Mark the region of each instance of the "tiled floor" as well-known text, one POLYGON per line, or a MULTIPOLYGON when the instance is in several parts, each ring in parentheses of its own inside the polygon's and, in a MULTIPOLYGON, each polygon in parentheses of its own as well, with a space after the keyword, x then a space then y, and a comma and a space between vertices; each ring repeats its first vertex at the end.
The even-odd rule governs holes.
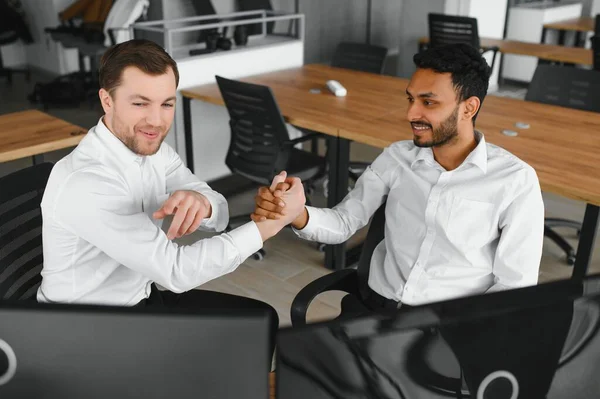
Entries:
MULTIPOLYGON (((282 326, 290 324, 289 311, 293 299, 300 289, 313 280, 328 273, 322 266, 324 256, 313 243, 306 242, 296 238, 291 230, 287 229, 265 244, 267 255, 263 261, 248 259, 234 272, 203 285, 200 289, 209 289, 256 298, 266 301, 276 308, 279 314, 282 326)), ((21 77, 16 77, 13 87, 8 87, 0 81, 0 113, 6 113, 32 108, 26 98, 39 76, 34 75, 31 84, 24 83, 21 77)), ((572 269, 565 264, 561 251, 550 241, 546 239, 540 275, 540 282, 566 278, 570 275, 572 269)), ((545 206, 549 216, 557 216, 582 220, 585 207, 583 203, 544 193, 545 206)), ((333 317, 339 313, 339 303, 342 293, 333 292, 318 297, 309 310, 309 321, 333 317)), ((96 123, 100 115, 99 110, 92 110, 86 104, 77 109, 49 109, 48 113, 85 127, 90 127, 96 123)), ((251 212, 253 192, 248 192, 229 199, 231 215, 251 212)), ((381 151, 371 147, 352 144, 352 158, 358 160, 372 160, 381 151)), ((31 164, 28 159, 0 164, 0 176, 31 164)), ((591 267, 592 272, 600 273, 600 244, 597 244, 591 267)), ((57 161, 69 151, 57 151, 46 156, 46 160, 57 161)), ((316 205, 324 205, 324 199, 318 192, 313 199, 316 205)), ((184 242, 190 242, 204 237, 199 233, 185 238, 184 242)), ((510 87, 507 91, 514 92, 510 87)), ((577 243, 574 236, 573 243, 577 243)))

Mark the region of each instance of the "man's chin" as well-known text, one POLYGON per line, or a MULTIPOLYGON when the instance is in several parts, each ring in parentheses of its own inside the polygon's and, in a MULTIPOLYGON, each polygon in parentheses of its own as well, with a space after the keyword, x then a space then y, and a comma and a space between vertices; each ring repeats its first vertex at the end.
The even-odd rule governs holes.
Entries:
POLYGON ((415 136, 414 135, 413 141, 414 145, 418 147, 424 148, 428 148, 433 146, 433 142, 424 140, 422 138, 415 136))

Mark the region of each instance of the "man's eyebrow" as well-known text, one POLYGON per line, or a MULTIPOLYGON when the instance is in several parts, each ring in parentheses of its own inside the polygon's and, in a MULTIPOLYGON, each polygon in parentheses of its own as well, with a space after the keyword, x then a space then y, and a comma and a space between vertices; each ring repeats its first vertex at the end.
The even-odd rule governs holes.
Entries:
MULTIPOLYGON (((438 96, 432 92, 427 92, 425 93, 421 93, 416 97, 423 98, 433 98, 438 96)), ((412 97, 415 97, 408 91, 410 90, 406 89, 406 94, 412 97)))
MULTIPOLYGON (((150 102, 152 101, 148 98, 144 96, 139 94, 136 94, 131 96, 128 98, 133 99, 138 98, 144 101, 150 102)), ((173 101, 171 100, 176 100, 176 96, 172 96, 168 98, 163 102, 173 101)))

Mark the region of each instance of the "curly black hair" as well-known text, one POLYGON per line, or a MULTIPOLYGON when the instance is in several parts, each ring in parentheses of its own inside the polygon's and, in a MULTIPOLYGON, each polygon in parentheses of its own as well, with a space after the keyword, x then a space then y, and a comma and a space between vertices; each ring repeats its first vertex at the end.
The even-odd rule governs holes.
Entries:
MULTIPOLYGON (((478 49, 466 44, 450 44, 433 47, 414 55, 413 60, 417 68, 422 69, 430 69, 439 73, 451 73, 451 79, 459 101, 463 101, 470 97, 476 96, 482 104, 488 89, 489 78, 491 74, 491 69, 484 58, 480 53, 478 49)), ((473 122, 474 124, 479 111, 473 116, 473 122)))

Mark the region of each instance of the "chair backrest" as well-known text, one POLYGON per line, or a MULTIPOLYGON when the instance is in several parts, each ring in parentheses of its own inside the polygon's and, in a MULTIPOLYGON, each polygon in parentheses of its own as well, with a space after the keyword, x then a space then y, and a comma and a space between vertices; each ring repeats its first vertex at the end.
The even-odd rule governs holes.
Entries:
POLYGON ((359 291, 362 298, 366 297, 370 289, 368 285, 368 281, 370 269, 371 259, 376 246, 384 239, 385 223, 385 212, 386 202, 384 202, 373 215, 366 238, 363 245, 357 268, 359 291))
POLYGON ((444 14, 428 13, 429 37, 429 46, 433 47, 441 45, 450 44, 462 43, 470 45, 478 49, 480 48, 480 42, 477 19, 471 17, 447 15, 444 14))
POLYGON ((379 74, 383 73, 384 68, 387 55, 388 49, 384 47, 360 43, 342 42, 336 48, 331 65, 337 67, 379 74))
POLYGON ((49 163, 43 163, 13 173, 0 178, 0 300, 13 299, 28 299, 35 298, 36 292, 41 280, 41 272, 43 264, 42 241, 42 220, 40 204, 53 164, 49 163))
POLYGON ((589 111, 600 112, 600 71, 592 70, 578 69, 578 68, 544 64, 537 67, 525 97, 525 100, 589 111))
POLYGON ((284 121, 271 89, 266 86, 231 80, 216 76, 218 85, 230 117, 231 140, 225 163, 232 171, 260 184, 270 185, 273 178, 278 172, 286 167, 292 146, 283 146, 284 142, 289 141, 289 135, 284 121))
MULTIPOLYGON (((237 9, 240 11, 245 11, 264 10, 273 11, 273 7, 270 0, 237 0, 237 9)), ((258 23, 256 24, 252 24, 248 26, 247 31, 248 35, 258 35, 263 34, 262 23, 258 23)), ((271 34, 273 31, 275 22, 267 22, 267 34, 271 34)), ((248 19, 254 19, 259 17, 259 15, 249 16, 248 19)))

